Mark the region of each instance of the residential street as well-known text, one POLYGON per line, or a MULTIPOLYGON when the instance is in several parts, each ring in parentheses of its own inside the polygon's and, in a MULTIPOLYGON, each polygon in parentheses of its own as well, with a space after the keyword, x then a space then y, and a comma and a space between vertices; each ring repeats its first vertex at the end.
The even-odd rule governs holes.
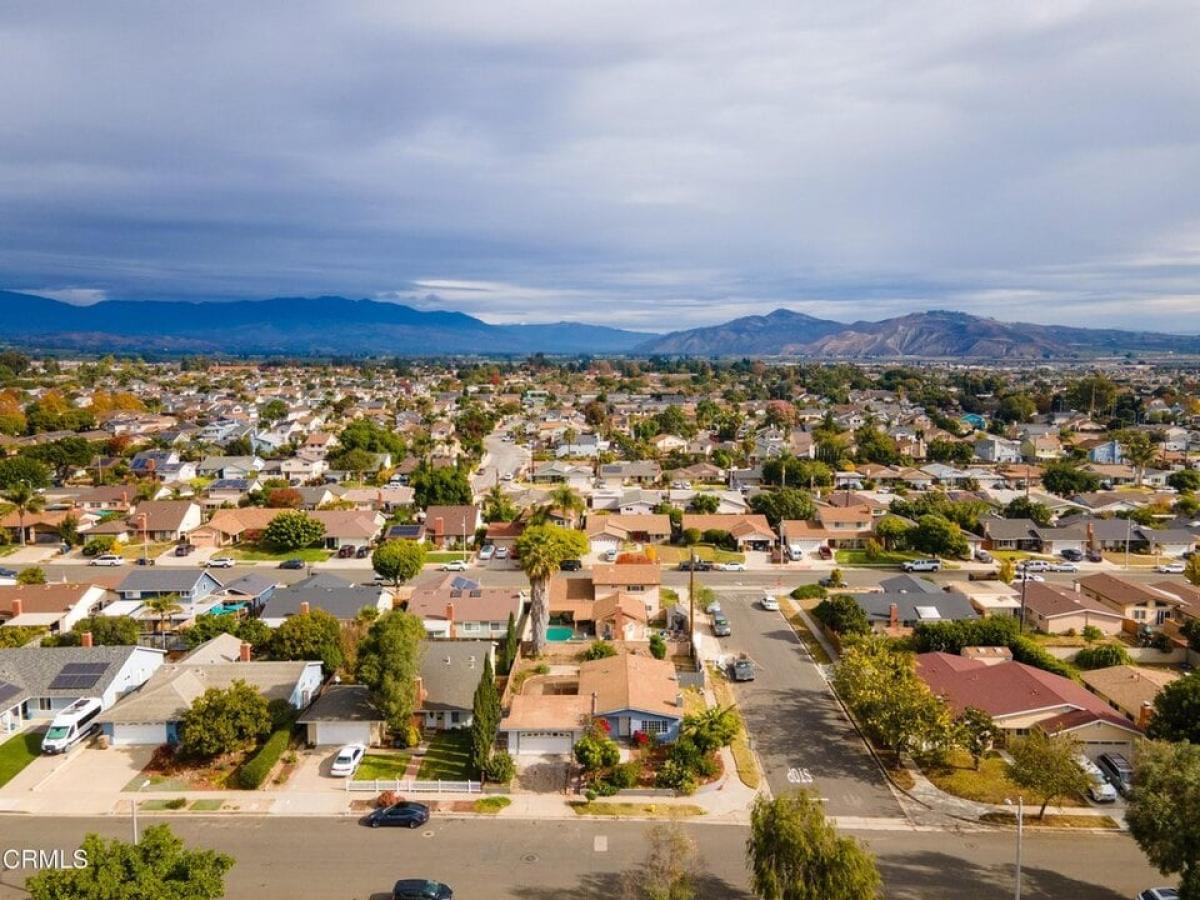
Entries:
POLYGON ((472 477, 472 488, 477 494, 485 491, 494 485, 506 474, 517 475, 529 462, 530 454, 527 448, 503 440, 504 432, 494 432, 483 439, 487 462, 481 469, 480 473, 472 477))
POLYGON ((781 613, 762 610, 757 602, 762 593, 721 591, 718 596, 733 633, 720 641, 723 650, 732 654, 746 653, 755 661, 756 681, 735 684, 735 692, 772 790, 777 795, 800 786, 809 786, 825 799, 827 812, 834 816, 901 817, 901 810, 884 776, 826 686, 825 681, 781 613))
MULTIPOLYGON (((612 821, 520 822, 440 819, 424 831, 366 829, 350 819, 302 818, 192 817, 174 820, 173 827, 190 844, 222 850, 238 858, 227 880, 228 898, 385 898, 396 878, 418 876, 445 880, 463 900, 511 897, 529 900, 577 900, 620 896, 619 874, 637 866, 645 854, 645 824, 612 821)), ((860 833, 879 858, 888 897, 909 900, 1002 900, 1012 896, 1015 837, 1011 832, 950 833, 905 831, 860 833)), ((1167 880, 1150 869, 1131 840, 1121 835, 1027 834, 1024 847, 1024 898, 1119 900, 1167 880)), ((719 900, 748 896, 742 850, 747 830, 737 826, 693 825, 687 829, 698 843, 703 870, 698 879, 701 897, 719 900)), ((38 819, 4 817, 0 819, 0 843, 6 848, 73 849, 88 830, 128 839, 131 825, 124 819, 38 819)), ((0 900, 23 897, 23 874, 9 871, 0 876, 0 900)), ((146 815, 143 822, 163 820, 146 815)))

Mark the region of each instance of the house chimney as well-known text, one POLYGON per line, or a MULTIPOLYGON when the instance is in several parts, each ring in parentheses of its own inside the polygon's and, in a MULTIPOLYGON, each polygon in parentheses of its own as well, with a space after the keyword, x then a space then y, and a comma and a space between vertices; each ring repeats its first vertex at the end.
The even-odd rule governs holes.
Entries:
POLYGON ((889 606, 889 626, 891 629, 895 629, 899 627, 898 605, 892 602, 889 606))
POLYGON ((1153 711, 1153 707, 1152 703, 1147 701, 1143 703, 1139 711, 1137 721, 1137 727, 1143 731, 1148 727, 1153 711))
POLYGON ((250 643, 246 642, 242 642, 239 649, 239 662, 251 662, 251 655, 252 647, 250 643))
POLYGON ((434 533, 436 537, 440 537, 443 541, 445 538, 444 517, 439 516, 434 519, 434 533))
POLYGON ((93 637, 92 632, 86 631, 80 634, 80 647, 90 648, 93 647, 93 637))
POLYGON ((1087 524, 1087 540, 1089 549, 1094 550, 1096 549, 1094 522, 1089 521, 1087 524))
POLYGON ((301 601, 299 605, 299 614, 304 615, 309 614, 310 610, 310 605, 308 601, 301 601))
POLYGON ((12 614, 12 618, 15 618, 19 616, 23 613, 23 599, 18 597, 12 599, 11 604, 12 614))
POLYGON ((455 610, 454 605, 451 601, 446 604, 445 616, 448 624, 448 637, 453 638, 455 635, 455 610))

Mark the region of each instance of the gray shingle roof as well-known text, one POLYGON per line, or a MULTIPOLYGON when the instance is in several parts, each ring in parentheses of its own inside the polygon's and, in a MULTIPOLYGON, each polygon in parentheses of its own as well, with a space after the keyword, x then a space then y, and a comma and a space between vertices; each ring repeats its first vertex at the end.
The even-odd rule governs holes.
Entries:
POLYGON ((473 708, 473 697, 483 672, 485 656, 491 653, 494 643, 486 641, 451 641, 426 641, 422 643, 421 677, 423 690, 426 696, 421 708, 425 710, 469 710, 473 708))
POLYGON ((98 696, 106 690, 128 660, 139 648, 131 646, 67 647, 35 647, 0 649, 0 681, 15 685, 26 691, 30 697, 81 697, 80 689, 51 689, 50 685, 66 664, 73 663, 107 663, 108 667, 94 684, 85 691, 88 696, 98 696))
POLYGON ((372 700, 369 689, 360 685, 331 685, 322 692, 297 721, 298 725, 319 722, 349 721, 354 722, 374 722, 385 721, 385 717, 372 700))

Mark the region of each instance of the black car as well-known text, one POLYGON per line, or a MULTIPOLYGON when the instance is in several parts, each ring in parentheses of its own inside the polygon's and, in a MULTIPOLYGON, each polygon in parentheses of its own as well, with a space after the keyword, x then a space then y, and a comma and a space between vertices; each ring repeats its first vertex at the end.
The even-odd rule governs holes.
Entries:
POLYGON ((185 557, 192 553, 195 549, 195 548, 192 544, 180 544, 175 547, 174 555, 177 557, 185 557))
POLYGON ((679 565, 679 570, 684 571, 710 571, 712 568, 712 564, 705 560, 696 559, 698 560, 684 560, 679 565))
POLYGON ((10 568, 4 567, 0 567, 0 577, 15 578, 18 573, 16 570, 10 568))
POLYGON ((451 888, 443 883, 421 879, 403 879, 396 882, 392 894, 393 900, 452 900, 453 894, 451 888))
POLYGON ((306 563, 301 559, 294 558, 282 561, 277 568, 291 570, 304 570, 306 563))
POLYGON ((358 548, 355 554, 355 558, 360 559, 366 558, 372 554, 372 547, 365 545, 358 548))
POLYGON ((1073 562, 1081 562, 1084 558, 1084 554, 1079 550, 1072 548, 1062 550, 1061 555, 1065 560, 1073 562))
POLYGON ((141 566, 154 566, 156 562, 154 558, 142 556, 136 560, 136 565, 141 566))
POLYGON ((1097 550, 1089 550, 1086 555, 1087 560, 1090 562, 1098 563, 1103 561, 1103 556, 1101 552, 1097 550))
POLYGON ((365 823, 371 827, 392 826, 415 828, 425 824, 429 819, 429 810, 426 805, 413 802, 401 802, 392 806, 374 809, 365 819, 365 823))
POLYGON ((562 561, 559 566, 561 571, 580 571, 582 568, 582 561, 577 559, 568 559, 562 561))

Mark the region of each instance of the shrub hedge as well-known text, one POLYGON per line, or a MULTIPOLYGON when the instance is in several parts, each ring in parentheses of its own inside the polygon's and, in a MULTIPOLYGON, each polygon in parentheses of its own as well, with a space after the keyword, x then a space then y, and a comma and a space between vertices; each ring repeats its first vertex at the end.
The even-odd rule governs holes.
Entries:
POLYGON ((243 789, 254 790, 260 787, 290 744, 291 729, 290 725, 273 731, 259 750, 252 758, 242 765, 238 772, 238 781, 243 789))

